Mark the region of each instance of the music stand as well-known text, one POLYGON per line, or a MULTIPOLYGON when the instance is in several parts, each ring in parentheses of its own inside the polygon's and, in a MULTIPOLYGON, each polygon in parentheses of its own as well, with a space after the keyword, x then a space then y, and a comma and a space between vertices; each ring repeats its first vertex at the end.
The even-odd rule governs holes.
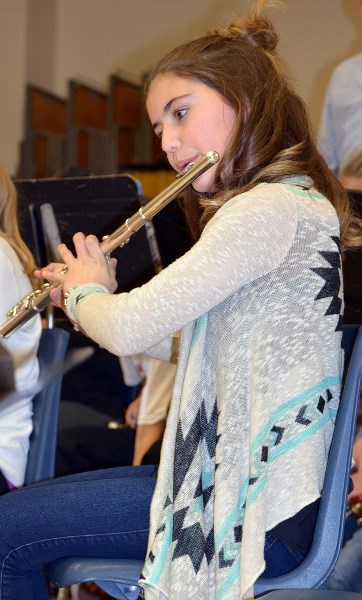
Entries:
MULTIPOLYGON (((144 204, 143 192, 140 183, 131 175, 116 175, 62 178, 58 179, 20 180, 15 182, 19 198, 20 226, 25 240, 34 253, 38 265, 43 266, 48 263, 41 214, 41 205, 49 203, 52 207, 62 241, 73 249, 72 236, 78 231, 96 235, 101 242, 103 236, 111 233, 120 226, 144 204)), ((118 291, 128 291, 146 282, 163 266, 167 266, 191 247, 192 241, 185 223, 184 215, 176 201, 167 206, 153 219, 151 224, 139 230, 122 249, 115 250, 112 255, 118 259, 117 276, 119 284, 118 291)))
MULTIPOLYGON (((96 235, 101 242, 102 237, 111 233, 126 221, 125 220, 139 209, 142 198, 142 191, 137 181, 126 175, 117 175, 113 176, 84 177, 32 180, 19 180, 15 182, 18 192, 21 230, 26 242, 32 250, 39 265, 44 266, 48 263, 40 210, 41 205, 46 203, 52 206, 58 227, 61 240, 73 249, 72 237, 78 231, 96 235)), ((112 255, 119 259, 118 273, 119 291, 127 291, 142 284, 155 274, 155 268, 145 231, 141 230, 123 249, 116 250, 112 255)))

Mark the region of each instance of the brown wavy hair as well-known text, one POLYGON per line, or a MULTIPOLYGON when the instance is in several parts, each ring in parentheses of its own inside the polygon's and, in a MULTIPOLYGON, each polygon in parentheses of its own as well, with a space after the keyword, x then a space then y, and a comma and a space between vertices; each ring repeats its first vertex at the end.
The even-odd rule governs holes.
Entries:
POLYGON ((37 281, 34 275, 35 264, 33 256, 30 250, 25 243, 21 236, 18 225, 17 204, 17 193, 14 184, 4 168, 0 162, 0 236, 7 240, 18 256, 25 273, 27 274, 33 286, 36 286, 37 281))
POLYGON ((249 190, 262 182, 277 182, 288 176, 306 175, 311 177, 317 190, 328 198, 335 208, 340 222, 342 248, 347 249, 362 245, 362 229, 360 220, 352 211, 349 198, 338 179, 330 170, 317 148, 304 102, 294 90, 285 65, 276 50, 279 39, 272 22, 261 13, 267 8, 282 6, 281 2, 269 0, 258 0, 247 15, 238 17, 225 28, 217 28, 196 39, 177 47, 164 57, 147 76, 144 89, 146 98, 153 79, 159 75, 173 74, 183 78, 198 80, 218 92, 236 112, 236 124, 226 152, 218 164, 215 177, 215 192, 205 198, 190 188, 184 195, 183 202, 189 226, 195 239, 199 237, 203 227, 218 209, 234 195, 249 190), (225 166, 230 164, 233 168, 225 170, 225 166))

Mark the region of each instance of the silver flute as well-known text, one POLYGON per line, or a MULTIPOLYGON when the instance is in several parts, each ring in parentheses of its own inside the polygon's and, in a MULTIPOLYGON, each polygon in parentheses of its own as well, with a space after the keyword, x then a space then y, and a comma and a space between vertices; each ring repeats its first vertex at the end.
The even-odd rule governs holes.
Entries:
MULTIPOLYGON (((104 237, 100 245, 100 249, 105 256, 109 257, 111 252, 118 247, 123 247, 136 232, 150 220, 199 176, 219 161, 219 154, 215 151, 208 151, 198 162, 188 164, 185 169, 176 176, 175 180, 162 192, 142 207, 121 226, 111 234, 104 237)), ((8 319, 0 329, 0 338, 6 338, 37 314, 43 311, 50 302, 50 291, 59 286, 59 283, 45 283, 38 289, 29 294, 7 312, 8 319)), ((61 271, 64 275, 67 271, 67 266, 61 271)))

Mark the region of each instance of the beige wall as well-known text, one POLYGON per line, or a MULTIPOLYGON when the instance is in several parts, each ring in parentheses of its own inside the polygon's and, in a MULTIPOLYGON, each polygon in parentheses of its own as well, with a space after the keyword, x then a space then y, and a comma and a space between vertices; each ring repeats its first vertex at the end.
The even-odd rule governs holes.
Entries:
MULTIPOLYGON (((0 158, 15 171, 17 161, 17 149, 21 135, 23 88, 26 80, 46 88, 62 96, 66 95, 68 79, 80 77, 101 88, 105 88, 110 74, 120 70, 137 78, 160 56, 175 45, 219 23, 225 22, 236 13, 247 6, 247 0, 4 0, 0 0, 0 16, 4 30, 8 33, 6 42, 0 41, 2 56, 6 53, 7 69, 0 65, 3 84, 0 118, 1 132, 6 124, 7 137, 1 136, 0 158)), ((281 52, 290 65, 290 70, 300 92, 308 104, 314 126, 318 127, 325 88, 333 67, 344 58, 362 50, 362 20, 357 9, 357 0, 285 0, 286 11, 271 13, 281 37, 281 52)))
POLYGON ((328 80, 334 67, 342 60, 362 50, 362 18, 358 11, 358 0, 287 0, 287 10, 277 15, 275 21, 281 36, 281 49, 291 68, 292 75, 297 82, 299 91, 307 103, 314 127, 318 127, 321 114, 322 103, 328 80))
POLYGON ((56 0, 27 0, 28 11, 27 14, 27 37, 26 60, 26 77, 28 81, 38 85, 53 92, 56 73, 55 56, 58 24, 57 21, 57 7, 56 0))
POLYGON ((0 47, 0 79, 1 83, 0 104, 0 160, 11 173, 17 163, 19 150, 18 145, 21 138, 22 128, 23 97, 25 74, 26 40, 26 0, 0 0, 0 20, 1 24, 0 47))

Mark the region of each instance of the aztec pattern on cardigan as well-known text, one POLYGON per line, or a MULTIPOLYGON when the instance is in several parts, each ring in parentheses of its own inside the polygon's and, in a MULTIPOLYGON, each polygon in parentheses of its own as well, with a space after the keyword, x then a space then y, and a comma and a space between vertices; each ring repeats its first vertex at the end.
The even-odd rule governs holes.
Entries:
MULTIPOLYGON (((178 371, 163 446, 156 490, 151 509, 151 527, 148 555, 140 582, 145 590, 145 597, 175 600, 233 600, 253 597, 252 585, 264 569, 264 545, 265 533, 318 498, 322 487, 327 457, 339 400, 342 364, 341 339, 341 283, 338 221, 332 205, 311 187, 309 179, 293 179, 281 184, 264 184, 229 201, 210 221, 203 233, 206 238, 226 211, 233 212, 243 201, 245 210, 261 192, 277 205, 279 197, 295 203, 297 218, 295 234, 286 255, 275 268, 256 277, 196 320, 183 327, 178 371)), ((255 243, 248 248, 249 255, 258 253, 258 222, 254 221, 255 243)), ((270 238, 270 254, 275 249, 270 238)))

